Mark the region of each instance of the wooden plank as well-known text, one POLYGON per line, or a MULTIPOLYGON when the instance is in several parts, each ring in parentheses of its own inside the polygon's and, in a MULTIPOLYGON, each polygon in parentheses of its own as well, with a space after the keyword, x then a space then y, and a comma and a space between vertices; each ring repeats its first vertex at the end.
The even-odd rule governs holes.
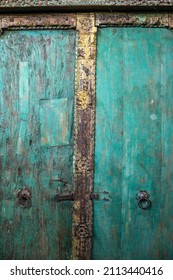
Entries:
POLYGON ((160 100, 161 88, 160 82, 161 76, 161 44, 162 40, 161 33, 161 29, 137 29, 124 29, 124 42, 123 46, 124 54, 124 96, 123 101, 124 105, 123 116, 124 128, 123 151, 123 182, 122 186, 123 190, 122 203, 122 224, 121 249, 122 259, 163 259, 160 251, 161 247, 160 223, 161 215, 160 199, 158 195, 161 188, 161 108, 160 100), (140 190, 144 190, 149 193, 152 203, 152 208, 148 210, 142 210, 137 206, 136 195, 140 190))
POLYGON ((95 202, 93 258, 108 259, 167 259, 172 258, 172 235, 171 216, 172 180, 172 120, 172 66, 173 57, 172 50, 173 36, 170 30, 158 28, 154 29, 145 29, 140 28, 113 28, 99 29, 97 65, 97 77, 96 124, 95 177, 95 191, 101 192, 104 201, 95 202), (150 195, 152 206, 149 210, 143 210, 138 207, 135 197, 139 190, 146 190, 150 195), (99 250, 100 245, 104 250, 99 250))
POLYGON ((162 39, 162 50, 161 59, 162 63, 161 72, 161 82, 162 90, 161 94, 162 102, 161 100, 162 108, 162 170, 162 188, 160 194, 158 194, 160 198, 163 197, 162 201, 161 208, 162 219, 160 223, 162 242, 162 253, 165 259, 172 259, 173 246, 172 237, 173 229, 172 222, 173 216, 172 212, 173 190, 173 146, 172 142, 173 136, 173 109, 172 111, 173 97, 172 93, 173 85, 173 48, 172 49, 173 41, 173 33, 169 30, 165 30, 162 39))
MULTIPOLYGON (((74 93, 75 59, 75 31, 49 30, 7 31, 0 37, 0 50, 1 54, 0 59, 1 66, 0 71, 0 133, 1 139, 0 156, 1 173, 0 180, 1 184, 0 207, 0 259, 70 259, 72 252, 72 202, 66 202, 58 203, 52 200, 57 192, 65 193, 73 190, 73 125, 70 120, 66 125, 72 130, 68 137, 69 144, 59 146, 60 142, 52 140, 56 145, 52 147, 41 146, 40 113, 41 102, 51 102, 56 99, 56 104, 63 100, 69 100, 72 109, 73 107, 74 93), (27 189, 32 192, 32 208, 21 208, 16 197, 19 189, 27 189)), ((71 121, 73 118, 73 109, 68 111, 71 121)), ((65 115, 68 108, 64 109, 65 115)))
POLYGON ((121 221, 121 208, 122 178, 122 159, 123 155, 122 150, 123 144, 122 140, 123 134, 123 122, 122 118, 123 102, 122 82, 123 78, 123 71, 122 67, 123 63, 122 46, 123 42, 122 31, 114 28, 109 28, 105 29, 98 29, 97 57, 96 74, 96 124, 95 147, 95 157, 94 168, 95 172, 94 179, 94 192, 98 192, 100 199, 94 202, 94 224, 92 257, 95 259, 120 259, 121 221))

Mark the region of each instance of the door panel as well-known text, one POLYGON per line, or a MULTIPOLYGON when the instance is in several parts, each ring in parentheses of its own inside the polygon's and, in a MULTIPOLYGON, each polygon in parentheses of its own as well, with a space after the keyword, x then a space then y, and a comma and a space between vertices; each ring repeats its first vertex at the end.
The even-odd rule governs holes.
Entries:
POLYGON ((97 44, 96 93, 96 129, 94 191, 99 193, 101 199, 94 203, 93 259, 173 259, 173 245, 172 234, 173 230, 172 219, 173 179, 173 121, 173 97, 172 93, 173 85, 173 31, 161 28, 120 28, 111 27, 98 29, 97 44), (144 210, 139 208, 136 194, 143 189, 151 196, 152 208, 144 210))
POLYGON ((75 58, 75 31, 69 30, 38 30, 28 31, 7 31, 0 38, 0 126, 0 150, 1 182, 0 201, 0 259, 71 259, 72 229, 72 203, 68 201, 59 203, 52 200, 57 192, 66 193, 73 191, 73 123, 75 58), (32 195, 30 207, 21 207, 19 203, 18 192, 23 189, 28 190, 32 195))

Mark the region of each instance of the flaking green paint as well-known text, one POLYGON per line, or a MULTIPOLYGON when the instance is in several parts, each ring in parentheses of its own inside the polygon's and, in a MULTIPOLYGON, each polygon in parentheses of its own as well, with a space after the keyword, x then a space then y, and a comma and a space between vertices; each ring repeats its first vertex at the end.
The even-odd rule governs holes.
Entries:
POLYGON ((71 143, 72 137, 72 119, 73 115, 72 114, 72 110, 73 100, 70 100, 66 98, 60 98, 62 99, 42 100, 40 102, 40 111, 41 133, 41 145, 44 146, 57 146, 73 144, 71 143))
POLYGON ((94 202, 94 217, 93 250, 92 255, 93 259, 173 259, 173 245, 172 236, 173 232, 172 217, 173 185, 173 99, 172 91, 173 87, 173 35, 172 31, 162 28, 119 28, 112 27, 98 29, 96 81, 96 126, 94 191, 100 194, 100 200, 94 202), (136 193, 141 190, 145 190, 149 193, 152 204, 151 209, 144 211, 139 208, 136 199, 136 193))
POLYGON ((73 123, 75 56, 75 31, 63 30, 37 30, 33 31, 7 31, 0 38, 0 137, 0 166, 1 170, 0 181, 0 259, 71 259, 72 226, 72 206, 71 202, 56 203, 53 198, 57 192, 65 193, 73 190, 73 123), (40 111, 44 102, 48 104, 53 102, 56 113, 49 111, 44 113, 49 114, 51 122, 46 124, 50 138, 53 144, 48 147, 41 145, 41 134, 45 128, 41 127, 40 111), (21 208, 17 203, 17 191, 26 188, 32 191, 32 208, 21 208), (65 120, 64 127, 68 138, 67 142, 55 141, 58 132, 61 139, 61 129, 56 130, 53 124, 57 125, 58 120, 54 120, 60 113, 65 120), (61 100, 66 100, 66 106, 61 106, 61 100))

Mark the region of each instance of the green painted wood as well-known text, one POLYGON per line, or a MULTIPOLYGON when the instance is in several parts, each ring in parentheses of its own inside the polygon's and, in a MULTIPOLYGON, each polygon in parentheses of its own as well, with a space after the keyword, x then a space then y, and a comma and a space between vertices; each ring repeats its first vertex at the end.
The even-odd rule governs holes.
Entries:
POLYGON ((73 190, 73 114, 75 59, 75 31, 65 30, 37 30, 33 31, 7 31, 0 38, 0 140, 0 228, 0 259, 71 259, 72 229, 72 202, 67 202, 58 203, 52 200, 57 192, 66 193, 73 190), (29 209, 18 206, 17 191, 26 188, 32 192, 32 205, 29 209), (47 135, 50 145, 43 145, 42 135, 47 135))
POLYGON ((68 145, 73 143, 70 143, 72 138, 71 137, 72 133, 71 129, 72 117, 72 110, 73 100, 68 100, 68 98, 60 98, 62 99, 42 100, 41 101, 40 108, 40 112, 41 134, 41 145, 44 146, 53 146, 68 145))
POLYGON ((173 185, 173 146, 172 142, 173 136, 173 98, 172 94, 173 84, 173 74, 172 70, 173 62, 173 34, 170 30, 158 28, 111 28, 99 29, 98 34, 97 52, 96 123, 94 191, 100 193, 100 200, 94 203, 93 259, 173 259, 173 245, 172 236, 173 232, 172 217, 173 185), (144 211, 137 206, 136 193, 141 190, 145 190, 149 193, 152 203, 152 207, 144 211))

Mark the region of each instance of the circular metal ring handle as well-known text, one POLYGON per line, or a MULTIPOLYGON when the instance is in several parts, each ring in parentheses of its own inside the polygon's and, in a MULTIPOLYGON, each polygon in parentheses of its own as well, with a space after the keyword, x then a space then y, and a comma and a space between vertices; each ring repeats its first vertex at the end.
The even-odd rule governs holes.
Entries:
POLYGON ((20 198, 19 196, 19 205, 22 207, 26 207, 24 208, 30 207, 31 203, 31 202, 30 198, 29 198, 25 196, 21 196, 20 198))
POLYGON ((30 207, 31 205, 31 195, 30 191, 29 191, 25 189, 26 190, 23 190, 19 191, 17 196, 18 198, 18 203, 21 207, 26 208, 30 207))
POLYGON ((138 201, 138 205, 141 209, 145 210, 150 208, 152 203, 151 202, 149 198, 151 196, 145 191, 139 191, 136 196, 136 198, 138 201))
POLYGON ((138 202, 138 206, 142 209, 145 210, 150 208, 151 206, 151 201, 147 198, 142 198, 144 199, 140 199, 138 202))

